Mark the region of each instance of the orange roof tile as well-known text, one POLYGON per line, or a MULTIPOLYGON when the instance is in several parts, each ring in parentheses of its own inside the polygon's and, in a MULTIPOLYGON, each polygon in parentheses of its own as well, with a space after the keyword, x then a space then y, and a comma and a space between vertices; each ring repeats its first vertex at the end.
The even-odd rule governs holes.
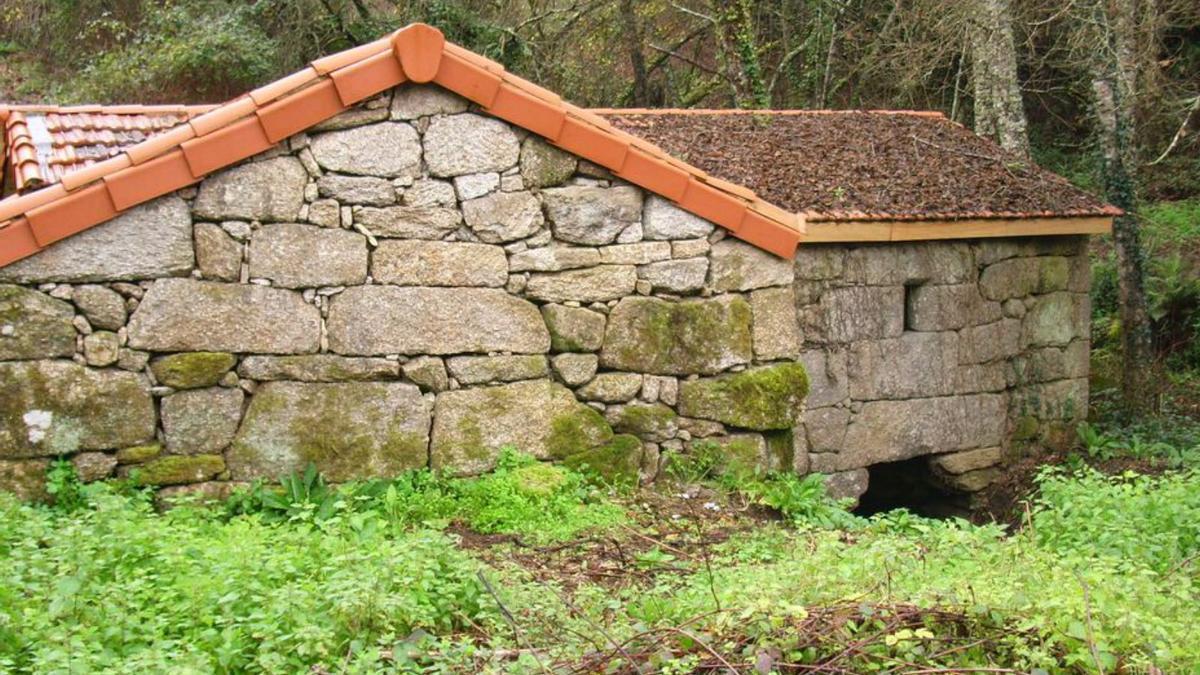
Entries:
POLYGON ((13 190, 23 192, 37 189, 45 185, 61 181, 65 175, 110 159, 151 138, 159 136, 207 110, 212 106, 154 106, 125 105, 121 106, 1 106, 8 114, 0 113, 4 128, 8 158, 13 170, 14 181, 13 190))

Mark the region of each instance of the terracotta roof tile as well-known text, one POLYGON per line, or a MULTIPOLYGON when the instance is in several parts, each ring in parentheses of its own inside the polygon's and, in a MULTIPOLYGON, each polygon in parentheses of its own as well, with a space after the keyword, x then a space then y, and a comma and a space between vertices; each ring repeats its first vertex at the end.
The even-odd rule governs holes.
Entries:
POLYGON ((9 114, 4 123, 8 159, 12 166, 15 183, 12 187, 16 192, 24 192, 63 180, 64 176, 132 150, 131 157, 147 157, 157 153, 144 154, 150 149, 134 148, 177 127, 212 106, 154 106, 127 105, 123 106, 8 106, 9 114))

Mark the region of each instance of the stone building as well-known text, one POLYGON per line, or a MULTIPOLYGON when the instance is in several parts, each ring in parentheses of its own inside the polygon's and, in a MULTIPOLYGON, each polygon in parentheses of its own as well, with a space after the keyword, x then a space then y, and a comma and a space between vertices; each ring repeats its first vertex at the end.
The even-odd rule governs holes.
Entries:
POLYGON ((1061 444, 1087 407, 1088 323, 1087 234, 1108 231, 1114 210, 1037 168, 1014 165, 993 146, 936 114, 903 112, 761 113, 581 109, 448 42, 433 28, 417 24, 371 44, 316 61, 307 69, 220 106, 0 107, 5 124, 7 197, 0 201, 0 488, 37 498, 51 458, 69 457, 85 481, 121 475, 171 490, 223 494, 230 486, 315 465, 333 482, 430 467, 459 475, 486 471, 504 446, 649 482, 673 460, 702 452, 757 469, 828 473, 838 492, 857 496, 890 465, 939 490, 968 495, 995 478, 1005 459, 1031 445, 1061 444))

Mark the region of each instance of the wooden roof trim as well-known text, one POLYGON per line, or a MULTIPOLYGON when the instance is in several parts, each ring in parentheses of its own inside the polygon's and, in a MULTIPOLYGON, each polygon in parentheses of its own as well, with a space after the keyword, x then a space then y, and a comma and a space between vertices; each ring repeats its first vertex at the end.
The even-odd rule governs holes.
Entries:
MULTIPOLYGON (((407 81, 434 82, 481 105, 486 112, 546 138, 549 142, 608 168, 618 176, 675 202, 680 208, 709 219, 756 246, 790 258, 804 233, 804 217, 768 204, 746 188, 719 180, 672 156, 655 145, 618 130, 597 115, 562 101, 556 94, 505 71, 502 66, 445 41, 439 30, 423 24, 412 24, 382 40, 319 60, 302 70, 217 107, 188 107, 197 115, 169 132, 132 146, 111 159, 92 166, 77 178, 16 198, 0 201, 0 266, 32 254, 30 240, 40 248, 116 216, 121 211, 202 179, 205 175, 235 163, 262 149, 262 138, 274 143, 339 113, 370 94, 407 81), (248 144, 219 142, 225 138, 249 139, 248 144)), ((7 127, 21 112, 5 109, 7 127)), ((75 111, 100 112, 102 106, 78 106, 75 111)))
POLYGON ((916 222, 925 221, 948 222, 962 222, 974 220, 996 220, 1031 219, 1106 217, 1110 218, 1122 215, 1124 211, 1114 206, 1106 204, 1102 207, 1094 209, 1069 209, 1054 211, 1020 212, 1016 211, 967 211, 906 213, 872 212, 857 210, 830 210, 826 211, 810 210, 801 212, 809 223, 834 222, 840 223, 890 221, 916 222))
POLYGON ((1086 216, 1031 218, 947 220, 878 220, 809 222, 805 243, 855 243, 917 241, 1005 237, 1092 234, 1107 234, 1111 232, 1113 216, 1086 216))
POLYGON ((946 119, 944 112, 928 110, 866 109, 859 110, 847 109, 718 109, 696 108, 592 108, 592 112, 601 115, 764 115, 806 116, 871 114, 876 115, 901 116, 911 116, 946 119))

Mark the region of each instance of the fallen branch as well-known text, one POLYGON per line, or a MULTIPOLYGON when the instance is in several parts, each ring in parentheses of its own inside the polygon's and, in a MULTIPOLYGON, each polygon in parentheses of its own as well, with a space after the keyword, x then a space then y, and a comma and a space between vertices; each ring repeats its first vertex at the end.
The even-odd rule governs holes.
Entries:
POLYGON ((524 643, 527 648, 543 672, 547 673, 551 672, 541 660, 535 648, 524 637, 517 623, 515 618, 503 603, 488 580, 484 575, 482 571, 477 571, 477 577, 483 585, 485 589, 493 599, 500 611, 503 617, 513 630, 517 643, 524 643))
POLYGON ((1200 109, 1200 94, 1191 99, 1191 104, 1180 126, 1167 147, 1158 158, 1148 164, 1151 165, 1156 165, 1165 159, 1174 149, 1182 138, 1188 135, 1190 125, 1192 120, 1200 109))
POLYGON ((1086 622, 1085 627, 1086 631, 1087 645, 1099 674, 1102 675, 1105 673, 1095 641, 1089 587, 1084 578, 1078 572, 1074 572, 1076 577, 1082 587, 1086 622))

